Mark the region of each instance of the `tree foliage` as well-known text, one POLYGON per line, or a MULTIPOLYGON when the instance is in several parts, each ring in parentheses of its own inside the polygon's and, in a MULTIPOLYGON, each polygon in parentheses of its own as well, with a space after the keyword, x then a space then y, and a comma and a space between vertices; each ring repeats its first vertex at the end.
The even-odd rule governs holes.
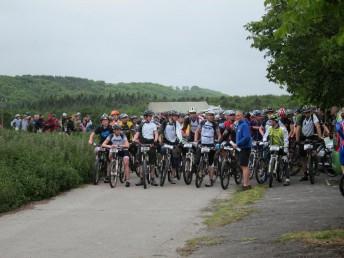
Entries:
POLYGON ((252 46, 264 52, 268 61, 267 76, 269 80, 278 84, 292 94, 303 101, 326 107, 333 105, 344 104, 344 1, 340 0, 265 0, 266 13, 260 20, 248 23, 245 27, 251 34, 248 39, 253 40, 252 46))

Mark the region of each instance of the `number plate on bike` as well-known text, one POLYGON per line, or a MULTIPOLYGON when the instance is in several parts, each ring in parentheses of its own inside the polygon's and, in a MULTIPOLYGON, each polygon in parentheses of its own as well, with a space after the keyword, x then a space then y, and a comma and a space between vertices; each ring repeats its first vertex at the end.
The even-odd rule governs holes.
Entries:
POLYGON ((224 149, 225 150, 227 150, 232 151, 233 149, 233 148, 229 146, 225 146, 224 149))
POLYGON ((150 147, 148 146, 142 146, 141 149, 142 152, 149 151, 150 149, 150 147))
POLYGON ((304 150, 306 150, 313 149, 313 145, 311 144, 305 144, 304 146, 304 150))
POLYGON ((184 148, 192 148, 192 144, 190 143, 186 143, 188 144, 184 144, 184 148))
POLYGON ((173 147, 174 146, 165 144, 164 143, 163 148, 168 149, 173 149, 173 147))
POLYGON ((280 147, 276 145, 272 145, 271 147, 270 145, 270 151, 279 151, 280 149, 280 147))
POLYGON ((112 148, 114 149, 110 149, 110 153, 118 153, 119 150, 116 148, 112 148))
POLYGON ((201 153, 205 153, 210 152, 210 148, 208 147, 202 147, 201 149, 201 153))

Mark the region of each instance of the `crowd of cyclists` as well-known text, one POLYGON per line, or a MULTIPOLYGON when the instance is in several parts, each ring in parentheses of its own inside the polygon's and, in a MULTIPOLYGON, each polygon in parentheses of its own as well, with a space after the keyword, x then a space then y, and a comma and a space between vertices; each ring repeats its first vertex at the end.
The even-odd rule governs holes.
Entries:
POLYGON ((211 110, 199 112, 192 107, 186 115, 173 110, 156 114, 148 110, 143 113, 141 117, 128 115, 115 110, 109 114, 103 114, 100 118, 100 125, 92 131, 89 140, 89 144, 96 145, 96 168, 94 174, 94 183, 98 183, 100 177, 103 173, 105 182, 109 181, 112 187, 116 186, 117 178, 124 182, 126 187, 130 186, 131 172, 135 172, 140 178, 136 185, 145 187, 149 184, 153 186, 164 185, 166 177, 171 184, 183 177, 186 184, 191 184, 194 175, 197 188, 202 185, 203 178, 208 177, 206 186, 211 188, 219 177, 222 188, 227 189, 230 178, 233 178, 237 184, 242 184, 243 191, 251 188, 250 179, 255 176, 258 183, 264 183, 268 181, 271 187, 274 179, 286 186, 290 185, 290 176, 302 171, 303 175, 300 181, 309 181, 314 184, 314 177, 321 168, 330 176, 336 175, 332 168, 332 159, 333 143, 337 136, 340 150, 341 164, 344 165, 344 109, 340 111, 341 119, 336 122, 336 114, 326 121, 323 114, 320 110, 310 106, 305 106, 301 109, 293 110, 267 108, 265 111, 256 110, 246 113, 240 111, 228 110, 218 113, 211 110))
POLYGON ((172 110, 168 112, 155 113, 149 110, 145 111, 141 116, 130 116, 115 110, 108 114, 101 115, 99 125, 95 127, 89 115, 82 117, 80 113, 68 115, 64 112, 59 120, 55 114, 48 114, 47 119, 38 114, 31 116, 28 112, 21 117, 18 113, 10 124, 16 130, 35 132, 62 132, 68 134, 75 132, 90 132, 89 144, 96 146, 96 165, 92 175, 94 183, 98 183, 101 177, 114 188, 118 178, 129 188, 131 172, 136 172, 140 179, 136 186, 151 184, 153 186, 164 186, 166 176, 171 184, 183 177, 186 184, 191 184, 194 174, 196 186, 201 187, 203 178, 208 177, 206 187, 212 187, 219 177, 222 188, 227 189, 231 177, 246 190, 251 189, 250 180, 255 176, 258 183, 268 182, 271 187, 274 179, 286 186, 290 185, 290 176, 302 171, 304 176, 299 180, 314 183, 314 177, 321 169, 331 176, 336 175, 332 168, 332 159, 333 143, 338 142, 341 166, 343 170, 344 158, 344 109, 331 111, 327 116, 319 109, 305 105, 302 109, 291 110, 283 108, 276 110, 270 108, 245 113, 240 111, 228 110, 220 112, 212 110, 200 113, 193 107, 185 114, 172 110))

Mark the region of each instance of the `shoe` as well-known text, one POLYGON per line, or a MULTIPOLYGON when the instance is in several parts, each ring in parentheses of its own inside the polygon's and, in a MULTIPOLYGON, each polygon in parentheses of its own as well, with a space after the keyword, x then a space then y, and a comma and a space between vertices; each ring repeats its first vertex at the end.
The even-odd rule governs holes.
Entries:
POLYGON ((212 179, 211 178, 210 183, 205 184, 206 187, 212 187, 214 184, 214 180, 212 179))
POLYGON ((130 187, 130 183, 131 182, 127 181, 126 180, 125 187, 130 187))
POLYGON ((286 179, 283 185, 285 186, 289 186, 290 184, 290 180, 288 179, 286 179))
POLYGON ((109 183, 109 177, 108 176, 104 178, 104 183, 109 183))
POLYGON ((242 191, 246 191, 252 189, 252 186, 250 185, 246 186, 242 186, 242 191))
POLYGON ((142 179, 137 183, 134 185, 138 186, 142 186, 143 184, 143 180, 142 179))
POLYGON ((154 178, 152 178, 151 181, 151 185, 154 186, 158 186, 158 184, 156 183, 154 178))
POLYGON ((304 181, 308 181, 308 176, 303 176, 300 180, 300 182, 304 181))

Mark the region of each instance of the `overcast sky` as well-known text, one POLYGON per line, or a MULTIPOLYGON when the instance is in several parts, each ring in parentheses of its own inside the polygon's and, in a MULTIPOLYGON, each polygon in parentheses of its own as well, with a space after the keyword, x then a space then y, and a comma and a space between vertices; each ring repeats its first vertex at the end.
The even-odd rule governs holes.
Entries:
POLYGON ((250 42, 245 39, 249 35, 242 26, 250 21, 259 19, 264 13, 263 0, 23 0, 0 0, 0 75, 36 74, 74 76, 110 82, 154 82, 173 86, 196 85, 207 88, 218 90, 231 95, 270 94, 279 94, 286 93, 266 80, 266 61, 258 50, 250 48, 250 42))

